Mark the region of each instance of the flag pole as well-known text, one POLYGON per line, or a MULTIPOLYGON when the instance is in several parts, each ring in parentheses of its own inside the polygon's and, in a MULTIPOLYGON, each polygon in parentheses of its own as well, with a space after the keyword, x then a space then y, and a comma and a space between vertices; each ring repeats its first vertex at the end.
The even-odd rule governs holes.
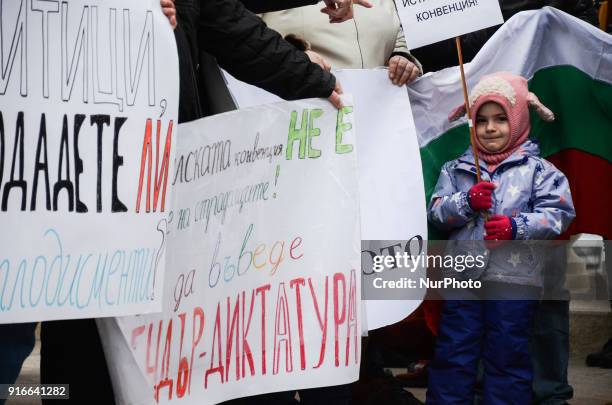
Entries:
MULTIPOLYGON (((469 102, 467 86, 464 69, 463 63, 463 59, 460 36, 455 37, 459 62, 461 77, 466 113, 468 118, 468 122, 470 134, 470 141, 475 162, 477 179, 477 183, 481 182, 481 171, 479 163, 478 151, 476 146, 475 139, 475 131, 473 122, 471 118, 471 114, 469 102)), ((484 212, 485 221, 488 221, 489 217, 487 212, 484 212)))
POLYGON ((474 157, 476 169, 477 178, 477 182, 481 182, 481 171, 480 169, 478 153, 475 142, 475 131, 473 123, 471 118, 471 114, 469 102, 467 85, 464 71, 462 50, 461 45, 460 36, 455 37, 459 62, 463 91, 465 107, 467 115, 470 134, 470 140, 474 157))

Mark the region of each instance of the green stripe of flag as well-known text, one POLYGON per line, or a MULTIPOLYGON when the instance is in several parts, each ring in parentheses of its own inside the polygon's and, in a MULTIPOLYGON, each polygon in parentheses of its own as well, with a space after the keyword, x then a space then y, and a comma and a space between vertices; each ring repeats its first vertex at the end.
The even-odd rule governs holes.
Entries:
MULTIPOLYGON (((530 89, 557 115, 554 123, 546 123, 532 113, 532 128, 531 137, 539 142, 542 156, 546 157, 567 149, 577 149, 600 157, 612 163, 612 85, 593 79, 573 66, 555 66, 539 70, 529 82, 530 89)), ((428 201, 435 186, 442 165, 447 161, 458 158, 469 146, 469 132, 467 123, 447 131, 421 149, 421 154, 426 196, 428 201)))
MULTIPOLYGON (((549 157, 563 150, 574 149, 600 157, 612 165, 612 85, 593 79, 573 66, 556 66, 538 70, 529 83, 529 88, 557 115, 554 123, 545 123, 533 112, 531 116, 532 124, 531 137, 539 142, 542 156, 549 157)), ((420 150, 422 162, 426 198, 428 203, 438 178, 441 167, 445 162, 458 158, 470 145, 468 125, 464 124, 449 130, 430 142, 420 150)), ((429 239, 445 238, 443 233, 429 225, 429 239)))
POLYGON ((542 156, 546 157, 566 149, 577 149, 600 157, 612 163, 612 85, 596 80, 574 67, 570 66, 556 66, 538 71, 530 82, 530 90, 536 94, 556 115, 556 120, 552 123, 545 123, 533 112, 531 116, 533 125, 532 132, 532 138, 539 140, 542 156))

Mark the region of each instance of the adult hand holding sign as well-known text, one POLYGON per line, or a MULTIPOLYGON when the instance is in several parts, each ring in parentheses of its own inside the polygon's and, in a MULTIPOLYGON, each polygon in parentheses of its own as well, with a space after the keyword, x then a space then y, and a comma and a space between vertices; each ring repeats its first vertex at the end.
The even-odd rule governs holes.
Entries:
POLYGON ((167 17, 169 21, 172 28, 176 29, 177 24, 176 13, 176 9, 174 4, 174 0, 160 0, 160 6, 161 4, 163 14, 167 17))
POLYGON ((318 64, 318 65, 326 71, 330 72, 331 70, 331 65, 319 54, 318 53, 311 50, 306 50, 305 52, 309 58, 311 62, 318 64))
POLYGON ((353 4, 357 4, 367 8, 371 8, 372 4, 366 0, 324 0, 326 7, 322 8, 321 11, 323 13, 328 14, 330 23, 340 23, 349 20, 353 18, 353 4))
POLYGON ((343 92, 342 88, 339 81, 336 79, 335 87, 333 92, 332 93, 328 98, 329 101, 338 109, 340 109, 344 107, 340 96, 343 92))
MULTIPOLYGON (((308 56, 312 63, 316 63, 318 65, 327 72, 331 72, 331 66, 322 56, 315 52, 311 50, 306 50, 305 52, 307 56, 308 56)), ((333 92, 328 98, 328 99, 337 109, 341 109, 343 106, 340 95, 343 93, 342 87, 338 79, 336 78, 335 86, 333 92)))
POLYGON ((394 55, 389 61, 389 65, 388 69, 389 73, 389 78, 392 82, 394 84, 398 86, 402 86, 415 80, 421 73, 419 69, 415 64, 405 57, 400 55, 394 55))

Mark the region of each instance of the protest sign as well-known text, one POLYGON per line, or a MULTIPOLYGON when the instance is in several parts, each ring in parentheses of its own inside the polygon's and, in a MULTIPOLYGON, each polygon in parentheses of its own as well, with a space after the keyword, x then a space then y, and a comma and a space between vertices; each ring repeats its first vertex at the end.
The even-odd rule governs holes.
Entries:
MULTIPOLYGON (((346 92, 351 93, 354 101, 354 115, 358 148, 359 186, 361 222, 362 240, 427 240, 427 222, 421 160, 410 102, 405 88, 391 84, 386 69, 368 70, 347 69, 334 72, 346 92)), ((366 300, 367 329, 376 329, 402 320, 417 308, 422 300, 366 300)), ((226 73, 230 90, 238 105, 242 108, 280 100, 275 96, 258 88, 239 81, 226 73)), ((376 276, 370 272, 364 274, 365 283, 376 276)), ((405 295, 414 298, 415 294, 407 291, 405 295)), ((425 272, 423 268, 419 268, 417 275, 425 272)), ((384 251, 379 254, 390 254, 384 251)))
POLYGON ((208 404, 261 393, 347 383, 358 379, 360 356, 360 254, 358 182, 352 106, 337 110, 323 99, 281 103, 219 115, 181 125, 173 183, 173 210, 168 213, 166 232, 168 243, 166 283, 162 313, 105 320, 99 322, 119 404, 161 403, 208 404))
POLYGON ((17 0, 0 2, 0 43, 0 223, 0 323, 143 313, 160 310, 166 240, 163 220, 170 205, 169 176, 172 172, 178 103, 178 65, 174 36, 157 0, 54 1, 17 0))
POLYGON ((499 4, 497 0, 395 0, 396 5, 402 25, 408 48, 412 49, 416 48, 503 23, 503 18, 499 4))

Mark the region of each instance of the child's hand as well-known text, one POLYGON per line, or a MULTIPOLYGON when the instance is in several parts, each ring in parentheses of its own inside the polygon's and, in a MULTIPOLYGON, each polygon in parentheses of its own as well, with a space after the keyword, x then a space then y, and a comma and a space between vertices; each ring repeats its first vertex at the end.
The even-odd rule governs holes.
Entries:
POLYGON ((492 215, 489 219, 484 225, 486 232, 485 240, 513 240, 513 227, 515 230, 516 226, 512 223, 514 222, 510 217, 502 215, 492 215))
POLYGON ((481 181, 472 187, 468 192, 468 200, 470 207, 475 211, 489 210, 492 206, 492 193, 496 186, 492 182, 481 181))

